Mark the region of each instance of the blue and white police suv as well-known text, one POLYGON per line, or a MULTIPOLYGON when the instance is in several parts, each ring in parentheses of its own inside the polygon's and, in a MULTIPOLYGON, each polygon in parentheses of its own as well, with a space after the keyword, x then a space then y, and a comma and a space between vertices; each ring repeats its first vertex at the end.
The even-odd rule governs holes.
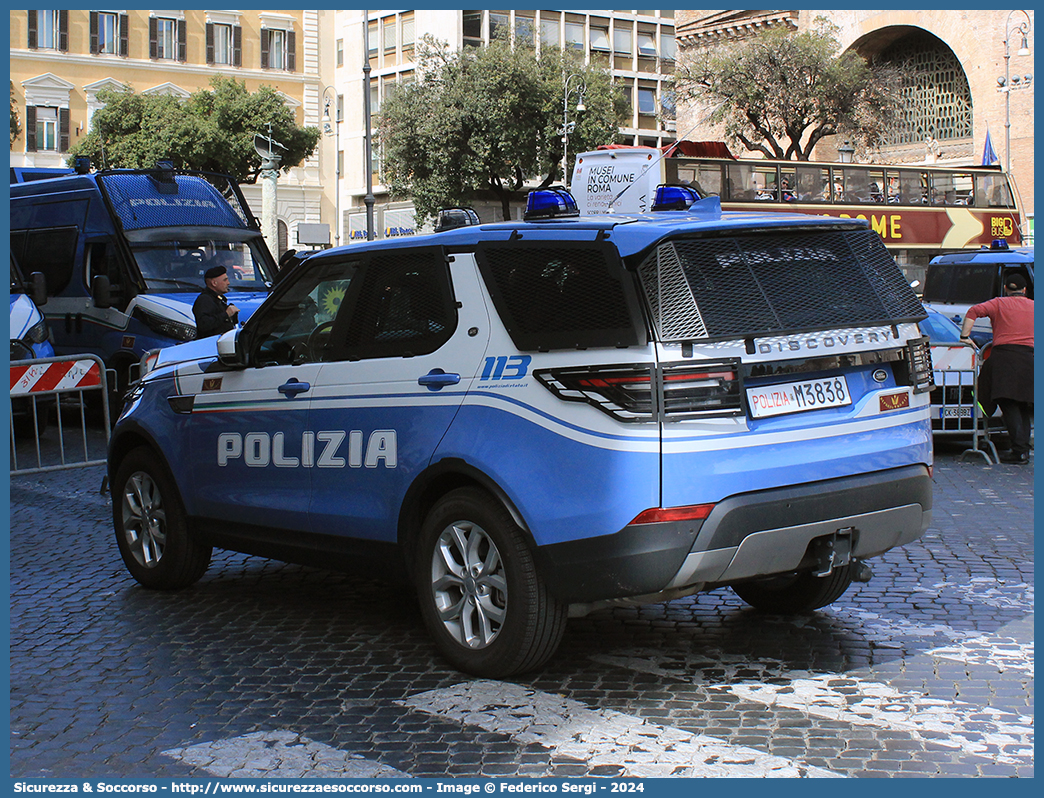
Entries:
POLYGON ((414 582, 426 626, 444 656, 461 671, 497 678, 539 667, 554 654, 569 616, 616 604, 657 602, 727 585, 752 606, 775 612, 804 612, 828 605, 871 573, 864 560, 920 538, 929 521, 931 504, 930 358, 916 324, 925 312, 879 238, 864 222, 802 215, 723 214, 714 197, 649 215, 578 217, 567 193, 532 194, 526 222, 472 225, 428 235, 339 247, 310 257, 295 268, 242 328, 219 337, 207 356, 155 367, 133 387, 112 437, 109 462, 117 543, 130 574, 146 587, 177 590, 202 578, 214 546, 325 567, 368 566, 369 574, 387 572, 401 562, 414 582))

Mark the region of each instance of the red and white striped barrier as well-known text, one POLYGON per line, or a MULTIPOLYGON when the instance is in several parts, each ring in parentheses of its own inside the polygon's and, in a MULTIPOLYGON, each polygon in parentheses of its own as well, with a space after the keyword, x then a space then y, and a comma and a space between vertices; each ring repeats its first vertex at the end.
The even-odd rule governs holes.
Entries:
POLYGON ((937 371, 974 371, 976 350, 972 347, 967 345, 951 345, 938 344, 930 346, 933 369, 937 371))
POLYGON ((10 370, 11 385, 10 390, 11 396, 19 396, 41 393, 65 391, 101 386, 102 375, 99 363, 91 359, 71 359, 24 365, 11 365, 10 370))

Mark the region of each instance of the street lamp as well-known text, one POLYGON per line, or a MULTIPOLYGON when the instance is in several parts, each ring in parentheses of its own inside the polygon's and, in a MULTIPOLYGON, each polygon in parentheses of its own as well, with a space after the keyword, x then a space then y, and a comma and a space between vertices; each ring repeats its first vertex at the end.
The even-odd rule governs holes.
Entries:
POLYGON ((576 112, 581 112, 585 110, 584 101, 586 90, 586 85, 581 75, 577 73, 569 76, 566 80, 563 105, 563 122, 562 131, 563 153, 562 166, 564 187, 568 191, 569 183, 569 177, 567 153, 568 145, 568 136, 575 128, 576 122, 568 122, 568 116, 569 98, 572 91, 577 94, 576 112), (570 88, 574 78, 579 80, 578 86, 570 88))
POLYGON ((374 238, 374 211, 375 199, 372 186, 372 141, 370 75, 371 71, 368 40, 368 10, 364 10, 362 29, 363 37, 363 81, 364 121, 365 128, 364 141, 364 168, 366 191, 364 198, 364 204, 366 208, 367 232, 367 240, 371 242, 374 238))
POLYGON ((333 136, 335 140, 335 220, 334 231, 335 245, 339 246, 340 240, 341 218, 340 219, 341 163, 339 144, 339 138, 340 118, 331 118, 330 108, 331 104, 331 98, 326 96, 328 91, 334 93, 332 98, 335 105, 337 98, 336 89, 330 85, 323 89, 322 96, 324 100, 324 111, 322 119, 322 131, 325 136, 333 136))
POLYGON ((853 163, 854 159, 855 149, 847 139, 842 145, 837 148, 837 151, 840 163, 845 164, 853 163))
MULTIPOLYGON (((1028 34, 1031 28, 1031 20, 1027 12, 1023 10, 1011 10, 1006 18, 1004 46, 1005 73, 1004 82, 1001 90, 1005 95, 1005 112, 1006 116, 1005 129, 1005 147, 1006 173, 1010 174, 1010 94, 1013 87, 1010 75, 1010 43, 1011 35, 1017 32, 1021 34, 1021 42, 1017 54, 1022 57, 1030 54, 1028 39, 1028 34), (1027 18, 1012 27, 1011 22, 1012 14, 1021 13, 1027 18)), ((1031 76, 1027 75, 1026 86, 1031 80, 1031 76)))

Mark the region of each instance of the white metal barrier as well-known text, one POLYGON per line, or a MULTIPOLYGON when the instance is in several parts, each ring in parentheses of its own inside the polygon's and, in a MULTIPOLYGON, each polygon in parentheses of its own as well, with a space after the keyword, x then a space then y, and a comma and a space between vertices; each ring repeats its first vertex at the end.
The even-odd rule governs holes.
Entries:
POLYGON ((932 432, 937 436, 970 437, 972 446, 961 455, 977 454, 983 457, 987 463, 999 462, 997 451, 989 435, 989 419, 985 417, 979 402, 978 377, 981 366, 981 354, 973 345, 962 343, 930 345, 934 386, 931 392, 932 432))
POLYGON ((10 416, 11 474, 33 473, 104 464, 106 460, 109 430, 108 384, 115 375, 107 371, 102 360, 96 356, 85 354, 12 362, 10 366, 10 416), (88 427, 88 415, 93 423, 88 427), (72 440, 78 433, 79 441, 72 440))

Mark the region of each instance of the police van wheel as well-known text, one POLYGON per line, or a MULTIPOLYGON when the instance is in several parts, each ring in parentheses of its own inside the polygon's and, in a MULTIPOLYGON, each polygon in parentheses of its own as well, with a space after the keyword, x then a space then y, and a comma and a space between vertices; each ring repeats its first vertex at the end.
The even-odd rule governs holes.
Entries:
POLYGON ((851 584, 856 572, 854 564, 836 568, 827 577, 817 577, 808 572, 794 576, 755 581, 735 585, 731 588, 743 601, 759 610, 781 614, 789 614, 809 612, 831 604, 843 595, 851 584))
POLYGON ((145 587, 155 589, 180 589, 193 584, 203 575, 210 563, 212 548, 196 541, 189 530, 185 513, 173 481, 158 458, 148 449, 140 448, 131 452, 119 467, 112 489, 114 525, 118 546, 125 565, 133 577, 145 587))
POLYGON ((554 599, 538 574, 529 547, 506 508, 478 488, 460 488, 449 493, 434 506, 422 525, 417 554, 416 580, 421 611, 428 630, 444 657, 461 671, 488 678, 501 678, 538 668, 555 653, 565 630, 567 607, 554 599))

